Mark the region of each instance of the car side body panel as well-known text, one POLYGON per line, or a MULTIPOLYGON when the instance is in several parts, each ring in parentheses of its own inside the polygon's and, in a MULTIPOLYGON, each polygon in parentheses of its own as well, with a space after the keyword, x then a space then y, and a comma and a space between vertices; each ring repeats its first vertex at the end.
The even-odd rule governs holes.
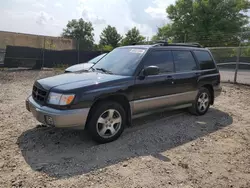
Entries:
POLYGON ((90 89, 87 89, 83 91, 81 90, 77 91, 77 96, 76 100, 72 106, 72 108, 85 108, 89 106, 92 106, 96 101, 104 99, 108 97, 119 95, 126 97, 128 101, 132 101, 133 99, 133 93, 132 89, 134 84, 134 78, 132 77, 128 77, 130 78, 125 78, 121 80, 118 82, 113 82, 98 84, 99 85, 94 88, 90 89))

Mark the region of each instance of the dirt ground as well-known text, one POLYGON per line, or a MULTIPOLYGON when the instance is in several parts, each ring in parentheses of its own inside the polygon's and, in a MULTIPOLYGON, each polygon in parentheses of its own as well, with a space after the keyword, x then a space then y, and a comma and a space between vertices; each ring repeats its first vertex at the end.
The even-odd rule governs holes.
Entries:
POLYGON ((221 96, 216 100, 215 104, 206 115, 199 117, 193 116, 184 111, 163 112, 137 119, 133 123, 133 127, 128 128, 118 140, 109 144, 99 145, 93 142, 86 132, 48 128, 41 126, 25 108, 25 99, 31 93, 32 85, 35 79, 56 74, 51 71, 39 71, 5 72, 1 71, 0 76, 0 181, 0 187, 6 188, 11 187, 91 187, 102 188, 106 187, 123 188, 134 187, 138 188, 151 187, 159 188, 164 187, 199 187, 203 188, 210 187, 239 187, 250 188, 250 87, 246 86, 223 84, 223 91, 221 96))

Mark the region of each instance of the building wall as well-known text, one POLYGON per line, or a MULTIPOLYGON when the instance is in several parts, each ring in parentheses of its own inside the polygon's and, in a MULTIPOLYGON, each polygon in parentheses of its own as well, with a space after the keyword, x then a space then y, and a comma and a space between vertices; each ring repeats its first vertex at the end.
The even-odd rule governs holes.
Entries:
POLYGON ((67 50, 76 49, 75 41, 71 39, 69 39, 58 37, 44 36, 27 34, 10 32, 2 31, 0 31, 0 49, 5 49, 7 45, 16 46, 22 46, 38 48, 44 48, 54 50, 67 50))

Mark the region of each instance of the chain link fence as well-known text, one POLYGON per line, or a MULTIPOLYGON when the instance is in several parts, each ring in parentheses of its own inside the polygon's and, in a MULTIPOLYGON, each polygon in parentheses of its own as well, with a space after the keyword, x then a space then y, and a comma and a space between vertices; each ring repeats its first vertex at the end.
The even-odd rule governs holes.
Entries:
POLYGON ((5 49, 0 49, 0 68, 4 67, 5 51, 5 49))
MULTIPOLYGON (((79 63, 86 62, 91 59, 105 52, 102 51, 85 51, 75 50, 57 51, 40 49, 24 47, 7 46, 7 51, 3 50, 0 50, 0 67, 4 67, 13 68, 21 67, 34 68, 42 68, 47 67, 51 68, 56 67, 65 67, 79 63)), ((224 82, 237 83, 246 84, 250 84, 250 46, 246 46, 242 47, 212 47, 208 48, 212 53, 214 57, 221 74, 221 81, 224 82)))
MULTIPOLYGON (((20 34, 15 34, 15 38, 13 39, 12 33, 1 33, 3 39, 1 43, 1 34, 0 37, 0 43, 7 45, 7 49, 2 49, 0 44, 0 67, 2 66, 10 68, 15 67, 41 68, 46 67, 65 67, 76 64, 85 62, 103 53, 108 52, 101 49, 99 49, 97 45, 90 44, 80 40, 66 39, 58 37, 51 37, 20 34)), ((220 34, 214 34, 209 37, 203 33, 200 33, 198 38, 202 44, 210 44, 207 46, 213 46, 208 48, 212 53, 220 70, 221 76, 221 80, 224 82, 250 84, 250 32, 243 32, 239 33, 233 32, 236 37, 232 38, 232 34, 224 34, 223 40, 220 39, 222 35, 220 34), (218 47, 218 46, 224 46, 226 45, 234 47, 218 47)), ((183 39, 176 41, 171 42, 184 43, 190 43, 196 40, 192 36, 184 35, 183 39)))
POLYGON ((242 46, 237 47, 213 47, 209 48, 213 55, 215 59, 221 75, 221 80, 224 82, 237 83, 246 84, 250 84, 250 46, 242 46))
POLYGON ((85 41, 73 39, 67 39, 59 37, 54 37, 40 36, 21 34, 16 36, 13 43, 13 37, 7 32, 8 35, 4 36, 4 40, 1 41, 1 30, 0 33, 0 45, 4 46, 2 52, 0 47, 0 67, 11 68, 26 68, 30 69, 53 68, 65 68, 69 66, 81 63, 85 63, 99 55, 109 51, 97 48, 97 45, 86 43, 85 41), (22 37, 27 36, 27 41, 22 37))
POLYGON ((15 46, 7 46, 6 50, 6 54, 4 60, 4 67, 9 68, 29 68, 33 69, 52 68, 66 68, 66 67, 80 63, 85 63, 89 61, 91 59, 105 52, 101 51, 90 51, 68 50, 63 50, 59 51, 55 50, 51 50, 36 48, 25 47, 15 46))

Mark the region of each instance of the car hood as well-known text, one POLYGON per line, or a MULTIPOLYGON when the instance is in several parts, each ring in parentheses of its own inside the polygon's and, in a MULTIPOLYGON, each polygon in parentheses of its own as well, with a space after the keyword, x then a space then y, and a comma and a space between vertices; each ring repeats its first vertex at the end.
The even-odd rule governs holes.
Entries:
POLYGON ((54 88, 61 90, 70 90, 82 87, 93 85, 97 85, 101 83, 118 80, 126 78, 128 78, 128 76, 113 75, 100 73, 96 72, 87 72, 85 73, 71 73, 63 74, 38 80, 37 79, 37 83, 47 90, 54 88))
POLYGON ((80 63, 82 64, 77 64, 69 67, 64 71, 67 72, 72 72, 84 70, 90 70, 88 69, 94 65, 93 63, 80 63))

